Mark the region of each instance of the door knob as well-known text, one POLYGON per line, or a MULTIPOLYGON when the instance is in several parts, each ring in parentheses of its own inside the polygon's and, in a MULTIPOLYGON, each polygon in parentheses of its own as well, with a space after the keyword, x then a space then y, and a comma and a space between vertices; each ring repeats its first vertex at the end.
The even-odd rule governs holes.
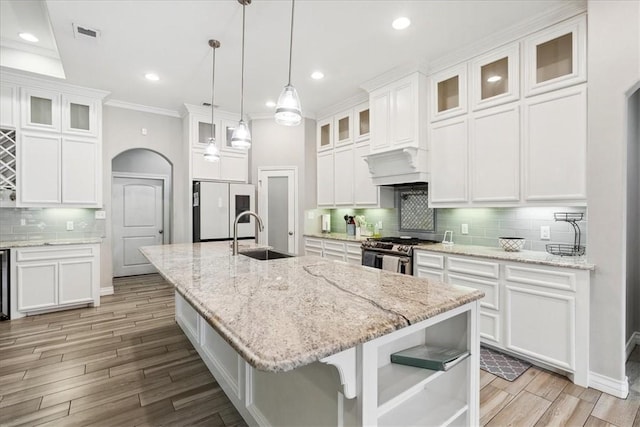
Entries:
POLYGON ((289 236, 293 236, 294 232, 293 234, 293 231, 289 231, 288 234, 289 236))
POLYGON ((158 230, 159 234, 163 234, 163 230, 159 230, 159 232, 158 230))

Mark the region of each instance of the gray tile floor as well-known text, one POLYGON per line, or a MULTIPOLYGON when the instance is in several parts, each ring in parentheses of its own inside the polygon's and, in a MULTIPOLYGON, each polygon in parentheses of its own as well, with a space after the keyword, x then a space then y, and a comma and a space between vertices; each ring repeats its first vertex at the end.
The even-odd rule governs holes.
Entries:
POLYGON ((629 387, 630 391, 629 396, 635 396, 640 397, 640 345, 637 345, 634 350, 631 354, 627 361, 626 366, 626 374, 629 380, 629 387))

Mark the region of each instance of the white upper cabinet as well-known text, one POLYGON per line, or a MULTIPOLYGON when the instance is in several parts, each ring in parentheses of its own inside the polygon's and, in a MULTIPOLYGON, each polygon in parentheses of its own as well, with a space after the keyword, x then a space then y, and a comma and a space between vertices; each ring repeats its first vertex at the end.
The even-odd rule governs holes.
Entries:
POLYGON ((439 203, 459 203, 468 201, 468 145, 467 118, 464 116, 433 124, 431 134, 431 151, 433 155, 431 167, 431 178, 429 190, 430 206, 434 207, 439 203))
POLYGON ((515 43, 509 46, 498 49, 473 60, 470 65, 471 97, 472 109, 476 110, 511 102, 519 99, 519 44, 515 43))
POLYGON ((586 85, 580 85, 530 98, 525 102, 524 127, 524 167, 525 201, 579 201, 586 204, 586 158, 587 118, 586 85))
POLYGON ((322 151, 332 149, 334 145, 333 120, 333 116, 325 119, 318 121, 317 128, 317 145, 318 151, 322 151))
POLYGON ((19 127, 18 118, 18 86, 13 84, 2 82, 0 85, 0 127, 15 129, 19 127))
POLYGON ((62 136, 51 133, 29 133, 25 132, 20 135, 17 154, 18 162, 18 169, 17 206, 43 206, 59 204, 62 202, 61 191, 61 157, 62 153, 61 146, 62 136))
POLYGON ((101 101, 91 98, 73 95, 62 95, 62 131, 63 133, 97 137, 99 133, 98 124, 98 117, 99 105, 101 101))
POLYGON ((524 79, 526 96, 534 95, 565 87, 586 81, 586 16, 581 16, 537 33, 525 40, 524 45, 525 71, 524 79))
POLYGON ((472 202, 518 202, 520 198, 520 113, 519 105, 512 105, 487 110, 472 116, 470 124, 469 139, 470 146, 471 198, 472 202))
POLYGON ((22 129, 39 130, 57 132, 61 132, 61 96, 59 92, 32 88, 22 88, 21 92, 22 116, 22 129))
POLYGON ((401 148, 410 147, 426 149, 426 141, 424 123, 424 116, 426 112, 426 86, 424 74, 415 72, 408 76, 370 92, 371 138, 371 153, 378 153, 401 148))
POLYGON ((62 142, 61 162, 62 166, 62 177, 61 181, 62 185, 62 203, 70 205, 97 205, 101 204, 100 196, 101 190, 101 160, 100 145, 95 139, 70 137, 63 137, 62 142))
POLYGON ((369 153, 370 149, 369 144, 357 144, 354 149, 354 165, 353 169, 354 181, 354 205, 369 205, 374 206, 378 205, 379 199, 380 187, 374 185, 369 171, 368 165, 364 158, 369 153))
POLYGON ((370 138, 370 114, 369 103, 365 102, 357 106, 353 109, 354 125, 354 138, 355 142, 359 142, 367 140, 370 138))
MULTIPOLYGON (((354 148, 353 145, 350 146, 338 148, 334 151, 334 203, 338 206, 352 206, 354 203, 354 148)), ((323 185, 321 182, 319 185, 323 185)))
POLYGON ((191 180, 219 180, 239 182, 248 182, 248 150, 233 148, 231 144, 231 136, 239 120, 234 115, 221 111, 216 110, 214 119, 213 134, 215 144, 219 151, 220 157, 218 161, 211 162, 204 159, 205 151, 212 135, 211 116, 211 109, 207 107, 190 105, 185 104, 186 113, 183 119, 183 124, 186 130, 186 143, 189 148, 191 166, 189 175, 191 180))
POLYGON ((328 151, 317 155, 317 206, 334 206, 334 155, 333 151, 328 151))
POLYGON ((339 147, 353 142, 353 111, 354 110, 350 109, 334 116, 334 138, 333 140, 336 147, 339 147))
POLYGON ((440 120, 457 116, 467 112, 467 64, 463 63, 454 67, 444 70, 435 74, 430 77, 430 88, 431 98, 430 108, 432 121, 440 120))

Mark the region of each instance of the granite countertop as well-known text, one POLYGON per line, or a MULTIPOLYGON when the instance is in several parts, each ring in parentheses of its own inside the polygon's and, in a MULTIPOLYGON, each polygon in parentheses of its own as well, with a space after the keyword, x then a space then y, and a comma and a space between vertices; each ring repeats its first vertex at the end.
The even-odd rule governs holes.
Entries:
MULTIPOLYGON (((255 368, 266 371, 279 372, 291 370, 481 298, 484 294, 480 291, 460 286, 448 285, 420 278, 308 256, 262 261, 258 261, 242 255, 231 256, 228 242, 200 243, 142 247, 141 251, 174 287, 241 356, 255 368)), ((256 246, 250 244, 241 246, 241 251, 256 246)))
POLYGON ((8 241, 0 241, 0 248, 19 248, 24 247, 47 246, 60 246, 65 245, 88 244, 99 244, 103 242, 104 237, 89 237, 85 238, 63 239, 37 240, 30 240, 8 241))
POLYGON ((595 270, 595 265, 587 262, 584 257, 563 257, 549 254, 545 252, 537 251, 523 250, 515 252, 507 252, 500 248, 468 245, 460 245, 446 246, 442 244, 426 244, 417 246, 416 249, 423 249, 429 251, 486 258, 497 260, 512 261, 543 265, 589 270, 595 270))

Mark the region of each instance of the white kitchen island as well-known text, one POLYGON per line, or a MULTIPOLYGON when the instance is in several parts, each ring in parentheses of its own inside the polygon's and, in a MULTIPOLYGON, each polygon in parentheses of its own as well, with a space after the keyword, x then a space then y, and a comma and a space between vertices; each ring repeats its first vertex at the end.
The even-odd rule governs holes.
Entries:
POLYGON ((259 261, 243 255, 231 256, 228 241, 146 247, 140 250, 176 288, 176 319, 225 392, 248 424, 266 426, 412 426, 477 425, 479 421, 479 370, 478 301, 484 294, 475 290, 309 256, 265 261, 259 261), (389 354, 423 343, 470 350, 471 356, 448 371, 435 371, 390 363, 389 354))

